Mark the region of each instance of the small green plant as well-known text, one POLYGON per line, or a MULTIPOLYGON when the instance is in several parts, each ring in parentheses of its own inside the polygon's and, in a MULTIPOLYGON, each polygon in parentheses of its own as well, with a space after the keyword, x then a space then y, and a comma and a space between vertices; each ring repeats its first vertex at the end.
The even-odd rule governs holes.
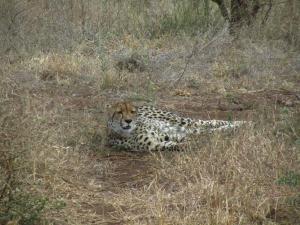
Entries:
POLYGON ((289 115, 290 111, 287 107, 283 107, 281 110, 281 114, 283 118, 288 115, 289 115))
POLYGON ((276 182, 277 184, 282 185, 286 185, 294 187, 300 185, 300 174, 297 173, 293 171, 288 171, 285 175, 279 178, 276 182))
POLYGON ((226 99, 231 103, 235 103, 236 102, 236 98, 233 93, 227 92, 225 94, 226 99))
POLYGON ((19 190, 18 190, 9 197, 3 200, 0 204, 0 224, 13 220, 18 220, 19 224, 26 225, 39 224, 43 210, 44 210, 47 203, 48 203, 48 199, 35 196, 29 194, 23 193, 19 190))
POLYGON ((233 113, 232 112, 228 112, 227 115, 227 120, 229 121, 233 121, 233 113))

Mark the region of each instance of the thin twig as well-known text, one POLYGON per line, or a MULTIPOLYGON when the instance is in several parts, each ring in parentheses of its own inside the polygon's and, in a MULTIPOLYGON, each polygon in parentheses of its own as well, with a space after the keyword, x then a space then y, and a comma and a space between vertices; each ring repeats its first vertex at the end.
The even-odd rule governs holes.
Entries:
POLYGON ((190 62, 190 60, 195 53, 197 48, 197 46, 199 42, 197 39, 193 47, 192 52, 191 54, 186 57, 186 61, 185 66, 178 79, 174 82, 174 86, 180 81, 184 74, 190 62))
MULTIPOLYGON (((180 80, 181 80, 185 73, 193 55, 195 55, 199 41, 200 40, 196 40, 192 50, 192 53, 186 57, 186 62, 184 68, 180 74, 178 79, 173 83, 173 86, 176 86, 180 80)), ((221 32, 211 40, 204 45, 198 52, 198 53, 201 52, 208 47, 218 39, 224 34, 226 29, 222 29, 224 30, 221 32)))
POLYGON ((272 0, 269 0, 269 5, 267 6, 269 6, 265 15, 264 19, 262 21, 262 25, 264 25, 267 21, 269 17, 269 15, 273 5, 272 4, 272 0))
MULTIPOLYGON (((278 5, 288 3, 288 1, 283 1, 275 3, 272 5, 278 5)), ((266 5, 269 5, 269 1, 268 3, 264 3, 260 4, 260 7, 262 7, 266 5)))

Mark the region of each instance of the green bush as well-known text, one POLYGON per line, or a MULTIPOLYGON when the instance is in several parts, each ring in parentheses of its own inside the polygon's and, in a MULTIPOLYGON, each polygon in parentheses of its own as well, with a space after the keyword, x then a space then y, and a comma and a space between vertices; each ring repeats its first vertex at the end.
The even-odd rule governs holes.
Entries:
POLYGON ((20 225, 25 225, 40 224, 41 219, 41 215, 48 201, 46 198, 42 198, 29 194, 23 193, 19 190, 17 190, 2 201, 0 203, 0 224, 5 223, 4 224, 8 221, 14 220, 18 220, 20 225))

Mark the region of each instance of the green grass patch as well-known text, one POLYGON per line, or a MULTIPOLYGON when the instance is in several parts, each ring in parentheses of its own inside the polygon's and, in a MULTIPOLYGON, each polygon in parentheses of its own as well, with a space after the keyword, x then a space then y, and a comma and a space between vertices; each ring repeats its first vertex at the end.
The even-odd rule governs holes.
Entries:
POLYGON ((300 184, 300 174, 293 171, 288 171, 285 175, 281 176, 276 182, 277 184, 282 185, 287 185, 293 187, 299 186, 300 184))

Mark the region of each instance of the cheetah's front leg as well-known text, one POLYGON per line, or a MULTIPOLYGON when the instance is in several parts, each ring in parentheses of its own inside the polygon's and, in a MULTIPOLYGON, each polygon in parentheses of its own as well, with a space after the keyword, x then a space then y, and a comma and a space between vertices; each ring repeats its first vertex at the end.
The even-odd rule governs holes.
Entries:
POLYGON ((145 138, 143 143, 140 144, 142 144, 144 149, 151 151, 179 151, 180 149, 178 143, 171 140, 170 139, 167 135, 163 134, 158 133, 160 132, 154 131, 150 131, 152 132, 147 132, 147 134, 145 138))
POLYGON ((113 138, 115 139, 109 139, 108 141, 108 145, 114 148, 119 149, 123 149, 130 150, 131 148, 131 147, 127 140, 119 139, 113 138))

